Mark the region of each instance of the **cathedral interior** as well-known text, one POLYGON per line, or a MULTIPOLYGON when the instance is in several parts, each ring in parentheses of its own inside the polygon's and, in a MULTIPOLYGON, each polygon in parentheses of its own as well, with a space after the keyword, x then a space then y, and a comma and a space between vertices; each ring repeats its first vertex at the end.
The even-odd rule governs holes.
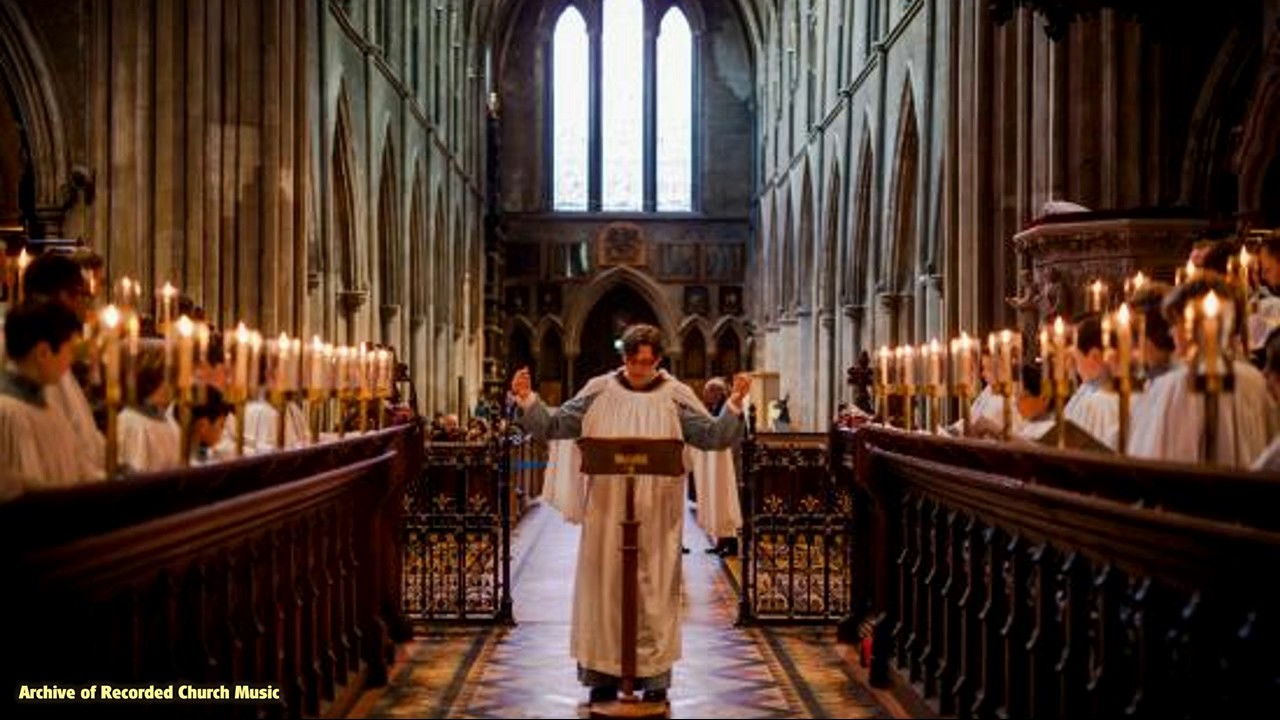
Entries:
MULTIPOLYGON (((1258 713, 1280 701, 1280 597, 1257 572, 1280 561, 1280 460, 1271 454, 1280 416, 1280 148, 1280 0, 1174 4, 1128 0, 0 0, 0 237, 5 249, 0 308, 21 308, 27 263, 53 253, 82 259, 94 310, 84 324, 90 379, 82 382, 108 449, 102 484, 33 478, 0 502, 6 584, 4 702, 12 712, 83 712, 107 701, 27 699, 26 686, 272 687, 269 703, 188 703, 178 709, 216 717, 577 717, 591 711, 568 654, 577 532, 549 498, 555 446, 512 429, 525 409, 511 378, 527 367, 538 402, 563 408, 596 377, 616 371, 626 329, 644 322, 662 333, 661 365, 702 399, 718 378, 751 377, 743 439, 726 466, 734 527, 709 528, 704 509, 721 491, 692 471, 680 597, 684 645, 665 712, 674 717, 972 717, 1258 713), (122 404, 108 352, 122 352, 101 328, 118 309, 163 351, 183 436, 181 465, 115 476, 116 413, 122 404), (188 390, 177 361, 193 319, 200 366, 211 334, 226 351, 239 445, 227 462, 188 467, 188 390), (243 449, 258 372, 234 369, 263 343, 271 425, 255 453, 243 449), (1109 422, 1071 416, 1074 388, 1093 387, 1089 363, 1106 367, 1109 422), (1166 345, 1188 380, 1161 397, 1146 347, 1166 345), (1157 341, 1128 333, 1130 312, 1170 331, 1157 341), (1019 445, 1023 418, 1056 428, 1019 445), (1093 361, 1085 344, 1091 321, 1103 343, 1093 361), (1167 287, 1145 311, 1140 284, 1167 287)), ((0 438, 0 452, 18 456, 24 430, 0 438)))

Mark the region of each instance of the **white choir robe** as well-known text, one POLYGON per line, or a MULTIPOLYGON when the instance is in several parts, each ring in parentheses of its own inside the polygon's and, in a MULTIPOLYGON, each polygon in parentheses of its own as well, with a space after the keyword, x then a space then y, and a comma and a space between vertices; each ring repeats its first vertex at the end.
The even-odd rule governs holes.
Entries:
POLYGON ((57 384, 45 387, 44 393, 51 405, 64 415, 75 438, 74 450, 76 461, 81 465, 81 476, 92 479, 105 479, 105 436, 97 428, 90 405, 82 389, 72 373, 68 371, 57 384))
MULTIPOLYGON (((89 402, 73 373, 67 371, 57 384, 43 387, 43 393, 48 403, 64 417, 75 440, 67 448, 80 467, 79 475, 87 480, 105 480, 105 436, 97 428, 89 402)), ((0 360, 6 358, 3 335, 4 317, 8 308, 4 306, 0 315, 0 360)))
MULTIPOLYGON (((261 400, 254 400, 245 405, 245 415, 246 454, 251 446, 255 452, 269 452, 277 449, 277 433, 279 413, 273 405, 261 400)), ((309 440, 306 419, 302 409, 297 403, 286 403, 285 449, 295 448, 306 444, 309 440)))
MULTIPOLYGON (((1203 463, 1205 417, 1203 396, 1190 388, 1189 369, 1185 364, 1177 364, 1173 369, 1156 379, 1134 409, 1128 452, 1135 457, 1192 463, 1203 463)), ((1234 364, 1235 391, 1218 397, 1215 464, 1237 468, 1249 468, 1267 447, 1275 432, 1275 416, 1262 374, 1250 364, 1236 360, 1234 364)))
POLYGON ((695 484, 697 522, 713 541, 725 538, 735 538, 743 523, 739 501, 737 474, 732 450, 706 451, 687 447, 688 460, 692 466, 695 484))
POLYGON ((1102 388, 1102 380, 1082 384, 1069 399, 1064 408, 1064 417, 1113 450, 1117 449, 1119 430, 1119 396, 1102 388))
POLYGON ((85 476, 80 454, 75 446, 77 440, 64 415, 49 403, 40 387, 20 379, 16 380, 6 371, 0 371, 0 501, 10 499, 28 490, 73 485, 102 478, 85 476))
POLYGON ((568 439, 548 440, 548 460, 540 499, 556 509, 566 521, 572 524, 581 524, 585 511, 586 489, 587 478, 580 473, 581 455, 575 440, 568 439))
POLYGON ((181 468, 181 427, 165 413, 151 415, 132 407, 128 407, 118 413, 117 435, 119 442, 119 463, 133 472, 155 472, 181 468))
MULTIPOLYGON (((571 518, 581 509, 582 526, 576 575, 570 645, 579 666, 579 679, 586 685, 616 685, 621 673, 621 522, 625 516, 626 484, 621 477, 591 476, 582 481, 575 449, 551 442, 554 472, 549 472, 550 493, 571 518)), ((572 400, 550 412, 533 393, 520 403, 520 425, 537 438, 549 441, 589 437, 599 438, 638 437, 657 439, 676 438, 703 449, 726 449, 742 435, 741 408, 730 404, 728 411, 713 419, 690 388, 661 370, 660 381, 641 391, 623 385, 621 371, 593 378, 572 400)), ((669 685, 671 668, 681 655, 681 543, 686 491, 685 475, 677 477, 637 476, 635 506, 639 527, 637 689, 662 689, 669 685)))

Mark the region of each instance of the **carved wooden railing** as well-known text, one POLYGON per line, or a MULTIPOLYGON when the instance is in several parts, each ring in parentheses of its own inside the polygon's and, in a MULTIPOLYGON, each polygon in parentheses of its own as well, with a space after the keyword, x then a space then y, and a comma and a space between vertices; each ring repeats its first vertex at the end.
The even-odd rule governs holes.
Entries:
MULTIPOLYGON (((13 709, 20 684, 88 685, 241 684, 271 685, 280 690, 280 702, 183 705, 181 711, 219 715, 300 717, 343 713, 364 687, 385 683, 396 643, 409 639, 411 630, 400 614, 399 504, 404 482, 420 464, 421 432, 417 426, 402 426, 335 443, 165 474, 28 495, 0 506, 0 574, 7 584, 0 605, 4 664, 2 705, 13 709)), ((149 709, 172 715, 178 708, 163 704, 149 709)), ((22 704, 23 715, 37 706, 22 704)))
POLYGON ((761 621, 835 621, 850 613, 851 503, 850 487, 838 482, 829 465, 829 436, 824 434, 762 433, 750 437, 743 445, 743 479, 739 486, 744 510, 743 544, 744 556, 738 623, 761 621))
POLYGON ((404 494, 403 534, 404 564, 402 599, 406 616, 416 622, 441 621, 511 622, 512 616, 510 553, 512 499, 509 487, 518 450, 507 438, 496 438, 489 442, 427 442, 421 473, 404 494))
POLYGON ((1060 717, 1137 715, 1159 717, 1251 716, 1273 712, 1280 702, 1280 661, 1275 652, 1280 616, 1280 593, 1271 576, 1280 558, 1280 481, 1273 476, 1219 474, 1204 469, 1149 462, 1118 462, 1084 454, 914 435, 866 427, 841 436, 842 473, 856 478, 854 609, 872 628, 871 682, 925 702, 933 712, 964 717, 1060 717))

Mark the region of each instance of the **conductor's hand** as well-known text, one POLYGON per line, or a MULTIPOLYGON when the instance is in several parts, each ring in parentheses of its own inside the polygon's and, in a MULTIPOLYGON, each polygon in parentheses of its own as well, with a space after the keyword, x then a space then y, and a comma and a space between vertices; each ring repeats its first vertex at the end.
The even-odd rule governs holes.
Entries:
POLYGON ((528 397, 531 392, 531 376, 529 368, 525 367, 518 370, 514 375, 511 386, 511 390, 518 400, 523 401, 528 397))
POLYGON ((752 381, 750 373, 738 373, 734 376, 731 397, 735 405, 741 407, 744 400, 750 391, 752 381))

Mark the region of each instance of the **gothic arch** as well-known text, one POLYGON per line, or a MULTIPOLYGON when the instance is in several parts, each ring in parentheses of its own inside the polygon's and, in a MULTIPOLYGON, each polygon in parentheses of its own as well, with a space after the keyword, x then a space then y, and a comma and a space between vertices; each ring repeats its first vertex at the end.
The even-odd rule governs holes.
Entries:
POLYGON ((836 258, 841 212, 841 171, 838 161, 833 166, 826 195, 826 218, 821 237, 820 267, 817 280, 819 309, 824 312, 832 312, 836 303, 835 291, 837 275, 837 265, 836 258))
MULTIPOLYGON (((674 343, 679 337, 674 314, 660 286, 651 278, 630 267, 618 266, 601 273, 590 283, 574 294, 572 301, 566 309, 564 324, 566 331, 565 349, 568 355, 577 356, 581 348, 581 332, 588 316, 597 303, 609 290, 618 285, 629 285, 647 302, 659 319, 660 328, 669 343, 674 343)), ((669 350, 668 355, 676 354, 669 350)))
POLYGON ((1256 63, 1260 50, 1256 37, 1234 28, 1226 37, 1206 75, 1190 121, 1181 175, 1180 202, 1202 208, 1207 211, 1214 209, 1215 188, 1228 168, 1224 167, 1225 148, 1231 143, 1230 132, 1239 118, 1223 117, 1224 108, 1232 107, 1235 96, 1249 91, 1243 84, 1251 65, 1256 63))
MULTIPOLYGON (((1280 125, 1276 122, 1280 114, 1280 26, 1265 32, 1270 40, 1259 68, 1258 79, 1250 99, 1234 164, 1238 174, 1238 209, 1250 218, 1264 210, 1268 199, 1264 197, 1264 187, 1268 173, 1280 160, 1277 156, 1280 145, 1280 125)), ((1279 201, 1272 197, 1271 203, 1279 201)))
POLYGON ((427 263, 429 255, 428 248, 428 229, 426 213, 426 193, 423 179, 424 173, 420 164, 415 162, 414 177, 412 183, 409 228, 409 267, 411 275, 410 288, 410 313, 411 323, 416 326, 426 321, 429 305, 429 278, 431 277, 427 263))
POLYGON ((377 218, 378 238, 377 248, 380 294, 379 300, 384 317, 397 311, 402 303, 403 274, 402 237, 399 206, 400 194, 396 170, 396 154, 389 127, 385 139, 378 186, 378 214, 377 218))
POLYGON ((779 300, 778 312, 780 316, 790 316, 794 309, 795 289, 796 281, 795 254, 796 248, 793 206, 790 189, 788 189, 785 201, 785 217, 783 225, 783 240, 779 255, 782 278, 782 290, 779 300))
POLYGON ((692 331, 697 330, 704 340, 704 344, 708 353, 711 351, 712 326, 708 319, 701 315, 690 315, 681 320, 677 332, 680 339, 681 347, 684 347, 684 339, 692 331))
POLYGON ((911 291, 911 275, 914 268, 919 231, 917 216, 920 159, 919 154, 919 133, 911 84, 909 79, 903 89, 897 136, 897 151, 890 198, 891 205, 887 214, 891 223, 890 230, 884 237, 889 246, 884 256, 888 258, 888 265, 882 269, 882 276, 890 280, 893 289, 900 293, 911 291))
POLYGON ((810 167, 806 159, 802 179, 799 226, 798 263, 798 273, 793 282, 794 297, 792 301, 793 307, 807 311, 812 305, 812 298, 814 275, 814 261, 816 245, 815 230, 815 206, 810 167))
POLYGON ((333 232, 330 240, 332 257, 336 260, 336 267, 341 289, 348 291, 360 291, 367 288, 359 251, 359 231, 354 150, 349 99, 344 82, 340 87, 336 104, 335 121, 331 153, 333 232))
POLYGON ((58 223, 67 199, 63 195, 70 186, 70 164, 64 120, 56 95, 56 84, 35 36, 15 2, 0 2, 0 68, 14 94, 13 100, 25 133, 35 184, 34 208, 58 210, 58 223))
POLYGON ((875 160, 870 131, 864 127, 859 158, 860 166, 853 204, 853 226, 848 238, 849 253, 845 263, 844 305, 849 306, 858 306, 866 303, 867 281, 871 268, 869 264, 872 209, 872 192, 875 167, 875 160))
POLYGON ((544 340, 548 335, 548 333, 554 333, 556 337, 562 340, 566 336, 565 326, 561 319, 557 316, 553 315, 543 315, 538 321, 536 326, 531 325, 533 332, 534 347, 538 348, 542 347, 544 340))
POLYGON ((443 191, 437 187, 435 210, 435 219, 431 250, 433 260, 432 275, 430 281, 433 285, 432 301, 435 308, 434 322, 438 329, 448 327, 451 308, 449 289, 450 270, 448 266, 448 240, 443 191))
POLYGON ((467 257, 463 224, 463 214, 460 206, 455 205, 452 215, 452 242, 450 250, 451 262, 451 278, 452 284, 450 297, 454 307, 453 313, 454 329, 459 336, 465 331, 466 309, 466 300, 464 279, 468 270, 466 263, 467 257))

